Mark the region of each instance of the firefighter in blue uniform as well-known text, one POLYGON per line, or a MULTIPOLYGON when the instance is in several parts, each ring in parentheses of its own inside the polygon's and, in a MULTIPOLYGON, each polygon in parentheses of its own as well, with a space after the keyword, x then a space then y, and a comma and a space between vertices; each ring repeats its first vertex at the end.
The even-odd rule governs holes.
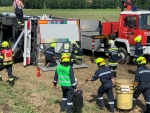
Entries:
POLYGON ((133 96, 133 109, 136 105, 136 101, 140 94, 142 93, 144 98, 146 102, 146 104, 147 110, 143 113, 150 113, 150 70, 149 68, 145 66, 146 62, 146 59, 143 57, 141 56, 136 59, 137 64, 137 68, 135 74, 135 90, 133 96))
MULTIPOLYGON (((65 43, 64 46, 64 47, 61 53, 61 56, 66 54, 70 57, 71 61, 70 60, 70 65, 73 66, 73 58, 72 54, 70 50, 70 46, 69 43, 65 43)), ((61 59, 61 58, 60 57, 60 59, 61 59)))
POLYGON ((116 68, 117 70, 118 64, 118 63, 120 55, 118 51, 118 49, 115 45, 113 40, 109 40, 109 42, 108 42, 110 46, 107 50, 106 49, 105 55, 108 56, 108 65, 111 69, 112 73, 113 72, 115 78, 117 73, 117 72, 116 68))
POLYGON ((63 95, 62 101, 61 104, 60 112, 63 112, 66 108, 66 112, 68 113, 72 113, 72 108, 73 92, 73 88, 76 93, 77 89, 77 85, 75 81, 74 74, 74 72, 71 66, 70 65, 70 58, 69 56, 65 54, 65 56, 64 54, 61 58, 61 64, 57 65, 56 69, 53 84, 54 82, 54 88, 56 87, 57 83, 58 82, 62 89, 63 95))
MULTIPOLYGON (((1 70, 6 69, 8 73, 9 80, 7 81, 9 81, 9 85, 12 86, 14 85, 14 81, 12 73, 12 68, 13 64, 14 56, 12 49, 9 48, 9 43, 7 41, 3 41, 1 45, 0 58, 0 71, 3 71, 1 70)), ((2 81, 2 77, 0 73, 0 81, 2 81)))
POLYGON ((83 55, 83 51, 82 50, 76 42, 77 41, 72 40, 71 43, 73 46, 72 56, 73 58, 73 62, 79 65, 83 64, 82 63, 83 55))
POLYGON ((50 46, 50 48, 47 48, 45 52, 45 58, 46 62, 45 66, 48 67, 53 67, 57 65, 55 54, 55 50, 56 44, 55 43, 51 43, 50 46))
POLYGON ((143 56, 143 47, 141 43, 141 37, 138 36, 134 38, 134 40, 136 43, 135 49, 135 53, 133 61, 134 62, 136 63, 136 59, 140 56, 143 56))
POLYGON ((86 81, 86 82, 89 81, 94 81, 98 79, 99 78, 102 84, 99 88, 98 91, 98 96, 100 109, 102 109, 103 110, 105 105, 104 104, 103 94, 106 93, 109 105, 110 105, 110 112, 114 113, 114 97, 112 89, 113 89, 114 81, 113 75, 110 68, 104 65, 106 64, 103 58, 97 58, 96 61, 96 63, 99 68, 95 73, 93 77, 91 79, 87 78, 86 81))

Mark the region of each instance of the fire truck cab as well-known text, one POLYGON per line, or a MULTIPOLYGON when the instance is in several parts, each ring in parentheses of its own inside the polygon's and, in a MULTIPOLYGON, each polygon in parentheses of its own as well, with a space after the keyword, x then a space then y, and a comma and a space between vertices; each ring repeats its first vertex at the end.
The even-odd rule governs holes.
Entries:
POLYGON ((134 38, 137 36, 141 37, 141 44, 143 45, 144 51, 144 55, 150 55, 150 11, 124 11, 120 13, 120 17, 119 21, 118 30, 117 34, 118 34, 117 38, 115 40, 116 46, 118 46, 120 50, 122 58, 122 63, 128 63, 130 58, 130 56, 134 56, 135 45, 134 38))

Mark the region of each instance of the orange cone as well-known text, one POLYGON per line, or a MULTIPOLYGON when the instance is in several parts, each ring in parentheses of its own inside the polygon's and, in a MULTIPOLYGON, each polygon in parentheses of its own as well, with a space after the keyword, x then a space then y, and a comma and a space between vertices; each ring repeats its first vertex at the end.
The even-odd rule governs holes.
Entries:
POLYGON ((40 68, 38 66, 37 69, 37 77, 40 77, 41 76, 40 72, 40 68))

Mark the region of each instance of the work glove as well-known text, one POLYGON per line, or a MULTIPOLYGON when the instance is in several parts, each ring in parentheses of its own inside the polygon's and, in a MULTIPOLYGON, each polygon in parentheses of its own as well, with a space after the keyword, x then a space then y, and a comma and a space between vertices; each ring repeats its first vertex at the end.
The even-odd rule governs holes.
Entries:
POLYGON ((137 86, 134 86, 134 90, 138 89, 137 88, 137 86))
POLYGON ((136 58, 135 58, 131 61, 135 62, 136 60, 136 58))

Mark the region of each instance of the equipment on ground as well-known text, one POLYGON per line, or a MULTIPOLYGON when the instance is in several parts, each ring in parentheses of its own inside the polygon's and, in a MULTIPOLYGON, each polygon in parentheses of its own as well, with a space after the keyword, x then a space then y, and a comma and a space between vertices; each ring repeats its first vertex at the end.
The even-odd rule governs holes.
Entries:
POLYGON ((36 76, 39 77, 41 76, 40 68, 38 66, 37 68, 37 72, 36 76))
POLYGON ((74 92, 73 97, 73 112, 77 113, 75 112, 81 112, 83 107, 83 94, 82 90, 78 90, 77 92, 74 92))
POLYGON ((115 82, 116 94, 117 106, 118 110, 130 110, 132 109, 133 101, 134 86, 134 82, 130 79, 116 79, 115 82))

